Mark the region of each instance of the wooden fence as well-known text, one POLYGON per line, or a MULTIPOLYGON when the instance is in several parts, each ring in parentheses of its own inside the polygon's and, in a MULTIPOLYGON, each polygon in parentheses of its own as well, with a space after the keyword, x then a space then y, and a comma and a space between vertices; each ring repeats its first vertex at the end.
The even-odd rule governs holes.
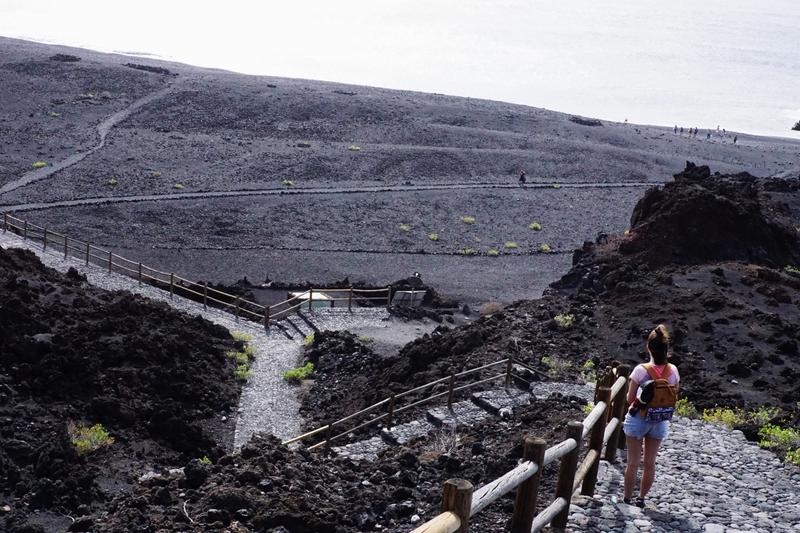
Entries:
POLYGON ((172 299, 175 295, 201 302, 206 310, 210 305, 234 315, 237 321, 241 318, 261 323, 268 329, 272 322, 306 306, 312 309, 314 292, 338 295, 325 300, 333 305, 337 302, 346 302, 349 310, 355 304, 385 302, 387 307, 391 304, 392 286, 379 289, 359 289, 353 288, 319 289, 311 288, 303 292, 303 298, 297 303, 298 298, 291 298, 270 306, 265 306, 208 286, 207 282, 199 283, 188 280, 173 273, 167 273, 128 259, 97 246, 4 213, 2 224, 3 232, 12 232, 27 240, 41 243, 45 252, 48 248, 63 251, 64 259, 71 257, 83 260, 87 266, 91 264, 106 268, 109 273, 113 272, 123 274, 168 292, 172 299))
POLYGON ((619 446, 625 447, 620 428, 626 409, 626 385, 630 367, 622 364, 612 373, 608 373, 598 381, 594 407, 582 422, 574 421, 568 424, 565 440, 548 448, 543 439, 533 437, 525 438, 522 464, 476 490, 468 480, 452 479, 444 483, 442 495, 442 513, 415 529, 411 533, 468 533, 470 518, 501 497, 516 489, 511 529, 512 533, 538 532, 548 525, 561 529, 566 527, 572 494, 580 487, 583 495, 593 496, 601 456, 605 446, 605 458, 612 461, 619 446), (560 464, 554 500, 536 515, 540 482, 544 467, 558 459, 560 464), (583 440, 589 435, 588 450, 580 462, 583 440))
POLYGON ((283 442, 287 445, 303 441, 314 441, 307 449, 329 448, 332 442, 355 432, 383 422, 384 427, 390 429, 400 413, 435 401, 446 397, 447 406, 450 407, 458 393, 486 383, 503 380, 505 388, 509 388, 513 380, 529 383, 514 370, 518 366, 547 377, 546 373, 511 358, 507 358, 432 381, 423 385, 392 395, 359 411, 306 433, 283 442), (434 393, 419 399, 418 397, 427 391, 434 393), (435 388, 444 389, 437 392, 430 390, 435 388), (358 421, 368 417, 367 421, 358 421))

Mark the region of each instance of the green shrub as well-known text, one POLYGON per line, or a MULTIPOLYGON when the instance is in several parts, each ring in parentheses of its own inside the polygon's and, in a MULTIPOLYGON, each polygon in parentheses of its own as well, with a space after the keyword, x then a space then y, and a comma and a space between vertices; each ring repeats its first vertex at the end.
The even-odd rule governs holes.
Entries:
POLYGON ((771 424, 766 424, 759 429, 759 446, 766 448, 774 448, 783 451, 800 448, 800 430, 792 428, 786 428, 771 424))
POLYGON ((582 406, 581 409, 583 413, 588 415, 594 409, 595 405, 594 401, 590 401, 582 406))
POLYGON ((510 241, 508 241, 504 243, 504 247, 507 249, 516 249, 518 248, 518 244, 516 242, 510 241))
POLYGON ((474 224, 476 220, 474 216, 461 216, 460 218, 461 222, 465 223, 466 224, 474 224))
POLYGON ((436 233, 431 233, 427 235, 428 239, 435 242, 439 240, 439 235, 436 233))
POLYGON ((209 458, 208 456, 204 456, 198 460, 200 461, 199 462, 204 465, 210 465, 212 462, 209 458))
POLYGON ((459 252, 461 255, 470 256, 475 254, 476 253, 474 249, 470 247, 466 247, 462 249, 459 252))
POLYGON ((545 243, 540 246, 540 251, 543 253, 549 253, 552 251, 550 245, 546 243, 545 243))
POLYGON ((536 231, 541 231, 542 227, 540 223, 536 222, 532 222, 529 226, 530 229, 536 231))
POLYGON ((36 169, 42 168, 47 166, 47 163, 42 161, 37 161, 32 164, 32 166, 35 170, 36 169))
POLYGON ((699 417, 699 413, 696 407, 686 398, 681 398, 677 400, 675 407, 675 414, 682 417, 691 418, 695 419, 699 417))
POLYGON ((118 181, 116 177, 112 177, 107 183, 111 186, 116 186, 118 183, 118 181))
POLYGON ((547 369, 548 375, 555 378, 572 368, 572 364, 569 362, 556 357, 546 356, 541 357, 541 362, 547 369))
POLYGON ((285 371, 283 374, 284 379, 289 382, 298 382, 308 378, 314 371, 314 367, 313 363, 309 362, 301 367, 285 371))
POLYGON ((492 248, 487 251, 487 255, 491 257, 498 257, 500 254, 499 250, 492 248))
POLYGON ((152 172, 151 173, 151 177, 156 178, 161 177, 162 173, 159 171, 154 171, 152 172))
POLYGON ((800 277, 800 269, 791 265, 786 265, 783 270, 787 274, 796 277, 800 277))
POLYGON ((234 340, 247 343, 253 340, 253 336, 244 332, 240 331, 234 331, 230 333, 234 340))
POLYGON ((574 314, 557 314, 554 319, 558 326, 562 329, 569 329, 573 326, 574 322, 574 314))
POLYGON ((588 359, 581 367, 581 371, 580 376, 582 380, 586 383, 595 383, 597 380, 596 370, 594 361, 592 359, 588 359))
POLYGON ((60 113, 53 111, 51 111, 48 113, 50 117, 56 118, 60 117, 60 113))
POLYGON ((237 380, 243 381, 247 381, 251 376, 251 372, 248 364, 238 364, 237 365, 234 371, 234 375, 237 380))
POLYGON ((100 424, 96 424, 89 426, 82 424, 75 425, 72 421, 67 423, 67 432, 78 455, 84 455, 95 451, 103 447, 113 445, 114 440, 109 434, 107 430, 100 424))
POLYGON ((552 188, 556 189, 560 189, 561 188, 561 184, 557 184, 557 183, 552 185, 552 188))
POLYGON ((730 428, 745 423, 744 411, 738 408, 734 409, 728 408, 716 407, 711 409, 704 409, 702 416, 702 420, 705 422, 724 425, 730 428))
POLYGON ((351 144, 348 148, 349 151, 357 152, 361 151, 361 147, 357 145, 353 144, 351 144))
POLYGON ((184 185, 181 183, 176 183, 175 185, 174 183, 174 188, 178 190, 182 190, 185 189, 185 185, 184 185))
POLYGON ((307 347, 312 345, 314 343, 315 337, 314 333, 310 333, 304 338, 303 345, 307 347))
POLYGON ((404 232, 408 232, 411 230, 411 226, 408 224, 402 223, 398 226, 400 230, 404 232))
POLYGON ((292 180, 287 179, 284 179, 280 182, 282 186, 289 187, 295 186, 292 180))
POLYGON ((371 344, 375 341, 371 337, 364 335, 358 337, 358 340, 363 344, 371 344))

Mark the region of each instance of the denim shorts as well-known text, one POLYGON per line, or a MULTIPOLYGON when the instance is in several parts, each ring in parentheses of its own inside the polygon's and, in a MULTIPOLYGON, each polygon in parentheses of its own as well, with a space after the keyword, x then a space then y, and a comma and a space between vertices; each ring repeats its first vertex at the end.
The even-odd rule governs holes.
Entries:
POLYGON ((635 415, 626 414, 623 425, 623 430, 626 436, 638 439, 642 439, 645 437, 664 440, 668 435, 669 431, 669 421, 661 421, 653 422, 644 420, 644 419, 638 410, 635 415))

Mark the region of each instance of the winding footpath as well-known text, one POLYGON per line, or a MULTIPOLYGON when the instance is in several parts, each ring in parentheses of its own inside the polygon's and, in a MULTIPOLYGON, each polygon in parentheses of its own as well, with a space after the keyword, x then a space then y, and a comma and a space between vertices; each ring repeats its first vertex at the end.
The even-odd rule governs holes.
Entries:
POLYGON ((105 146, 106 137, 113 127, 125 120, 133 113, 142 107, 162 97, 172 90, 172 85, 168 85, 135 101, 125 108, 111 115, 97 125, 96 128, 99 140, 95 146, 85 151, 74 154, 52 165, 31 171, 16 179, 0 187, 0 195, 10 192, 19 188, 47 178, 59 171, 76 164, 105 146))
MULTIPOLYGON (((648 188, 662 183, 654 182, 575 182, 571 183, 551 182, 530 183, 523 187, 513 184, 483 182, 469 183, 449 183, 425 185, 373 186, 351 187, 324 187, 251 189, 227 191, 187 192, 176 193, 99 197, 47 202, 37 202, 9 205, 0 205, 0 212, 27 211, 55 208, 72 207, 107 204, 161 201, 180 201, 198 199, 206 199, 240 197, 299 195, 339 195, 373 193, 394 193, 428 191, 504 189, 526 190, 557 189, 590 189, 648 188)), ((61 163, 39 170, 62 169, 69 165, 61 163)), ((24 177, 6 186, 7 187, 26 178, 24 177)), ((81 159, 90 153, 86 152, 81 154, 81 159)), ((5 192, 5 187, 0 189, 0 195, 5 192)), ((33 171, 25 176, 33 174, 39 171, 33 171)), ((22 186, 21 184, 9 190, 22 186)))

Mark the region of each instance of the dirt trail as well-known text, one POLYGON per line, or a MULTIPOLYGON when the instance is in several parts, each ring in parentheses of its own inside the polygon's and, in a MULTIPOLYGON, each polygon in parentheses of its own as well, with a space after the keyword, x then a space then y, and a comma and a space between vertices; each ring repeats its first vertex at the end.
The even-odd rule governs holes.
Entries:
MULTIPOLYGON (((523 189, 518 184, 485 183, 455 183, 436 185, 375 186, 342 188, 338 187, 318 187, 291 189, 278 188, 231 191, 191 192, 154 195, 138 195, 103 197, 51 202, 30 203, 0 206, 0 212, 41 210, 42 209, 118 203, 161 201, 256 196, 287 195, 321 195, 371 193, 392 193, 422 191, 497 189, 523 189)), ((524 189, 570 188, 579 189, 595 188, 602 189, 627 188, 642 188, 654 186, 661 182, 623 182, 601 183, 584 182, 574 183, 542 182, 527 184, 524 189)), ((91 152, 82 154, 81 159, 91 152)), ((0 189, 0 194, 7 191, 0 189)))
POLYGON ((52 165, 30 171, 18 179, 5 184, 0 189, 0 195, 7 193, 35 182, 45 179, 62 170, 76 164, 105 146, 106 137, 113 127, 125 120, 132 114, 144 106, 166 95, 173 88, 171 84, 167 84, 167 86, 135 101, 127 107, 111 115, 96 126, 99 142, 93 147, 85 151, 74 154, 52 165))

